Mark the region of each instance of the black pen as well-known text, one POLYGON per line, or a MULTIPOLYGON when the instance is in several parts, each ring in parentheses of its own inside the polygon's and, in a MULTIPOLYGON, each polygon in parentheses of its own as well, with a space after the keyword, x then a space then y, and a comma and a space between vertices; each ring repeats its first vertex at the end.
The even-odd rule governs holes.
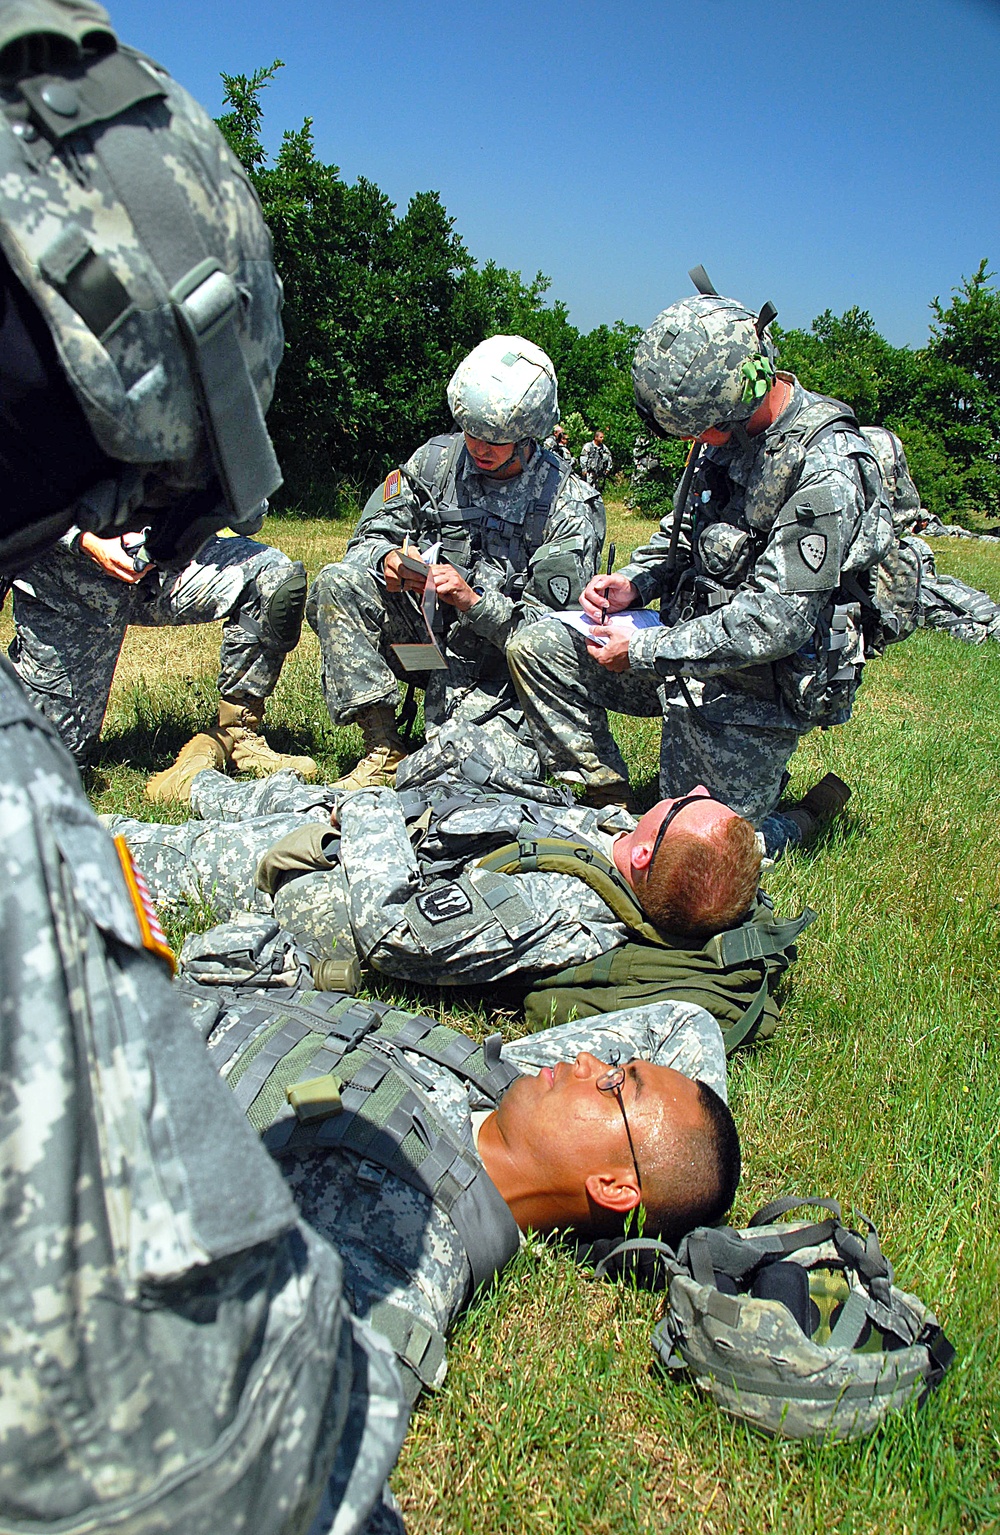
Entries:
MULTIPOLYGON (((611 575, 616 553, 616 544, 613 542, 609 545, 607 554, 606 575, 611 575)), ((605 600, 603 615, 601 621, 602 625, 606 625, 608 620, 609 605, 609 601, 605 600)))

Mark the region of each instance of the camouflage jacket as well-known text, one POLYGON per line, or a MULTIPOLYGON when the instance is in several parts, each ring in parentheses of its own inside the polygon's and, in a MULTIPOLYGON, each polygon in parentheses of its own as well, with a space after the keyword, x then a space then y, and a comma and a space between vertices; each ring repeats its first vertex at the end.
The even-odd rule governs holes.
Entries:
POLYGON ((392 1356, 343 1310, 337 1253, 299 1221, 283 1183, 210 1067, 197 1034, 198 1012, 172 988, 151 910, 140 897, 132 868, 96 821, 54 728, 29 706, 5 658, 0 664, 0 861, 2 865, 3 1077, 0 1123, 2 1325, 0 1329, 0 1528, 63 1530, 67 1535, 112 1528, 128 1535, 232 1535, 251 1526, 262 1535, 290 1535, 305 1528, 332 1466, 344 1532, 362 1529, 401 1441, 406 1418, 392 1356), (344 1453, 337 1453, 346 1412, 355 1415, 344 1453))
MULTIPOLYGON (((824 402, 824 397, 805 391, 791 375, 779 375, 793 386, 790 403, 769 430, 750 439, 735 433, 726 445, 703 448, 682 525, 676 573, 668 579, 667 560, 673 517, 667 517, 648 545, 636 551, 621 572, 634 582, 644 605, 661 595, 666 625, 638 632, 630 644, 629 659, 634 668, 722 681, 727 688, 781 707, 772 665, 818 640, 824 616, 838 600, 842 578, 877 564, 892 543, 892 527, 879 472, 867 442, 855 431, 840 426, 812 442, 804 451, 789 433, 806 407, 824 402)), ((859 615, 853 611, 844 657, 860 666, 863 657, 859 615)))
MULTIPOLYGON (((374 1329, 399 1338, 400 1312, 409 1314, 417 1325, 400 1361, 414 1396, 421 1386, 440 1387, 447 1371, 443 1348, 413 1348, 413 1339, 442 1338, 471 1297, 472 1275, 465 1247, 451 1219, 426 1194, 347 1147, 305 1149, 282 1158, 282 1169, 298 1209, 310 1227, 334 1242, 343 1259, 345 1292, 354 1311, 374 1329)), ((545 1065, 573 1059, 582 1050, 604 1059, 616 1047, 625 1059, 638 1058, 677 1069, 726 1097, 725 1055, 720 1028, 706 1012, 688 1003, 666 1002, 543 1031, 502 1047, 502 1057, 532 1075, 545 1065)), ((469 1144, 473 1142, 472 1111, 482 1101, 471 1099, 466 1083, 445 1066, 404 1049, 404 1059, 419 1072, 422 1085, 412 1084, 414 1097, 469 1144)), ((224 1035, 255 1002, 251 992, 226 1003, 208 1040, 210 1052, 226 1058, 224 1035)), ((228 1074, 242 1057, 238 1050, 222 1068, 228 1074)))
POLYGON ((522 625, 573 603, 596 570, 607 524, 601 495, 571 472, 562 457, 537 448, 525 471, 509 480, 492 479, 477 472, 458 435, 432 440, 418 449, 400 470, 394 470, 370 497, 345 555, 347 561, 379 572, 387 552, 402 545, 404 534, 425 548, 441 538, 443 556, 460 568, 481 597, 471 610, 454 618, 449 629, 449 647, 475 650, 482 639, 502 649, 509 635, 522 625), (545 516, 537 508, 551 475, 559 475, 558 487, 545 516), (454 498, 444 482, 449 455, 453 460, 454 498), (441 502, 442 517, 433 502, 441 502))
POLYGON ((591 476, 603 480, 611 473, 613 466, 613 459, 610 451, 605 444, 598 444, 592 440, 584 444, 581 450, 579 462, 582 475, 592 484, 591 476))
MULTIPOLYGON (((496 826, 496 801, 473 802, 448 814, 452 839, 480 846, 461 873, 449 879, 424 870, 410 840, 400 799, 391 789, 366 789, 344 797, 340 807, 340 860, 347 892, 351 927, 360 953, 377 969, 403 979, 437 985, 486 984, 519 974, 542 974, 593 959, 627 941, 628 933, 597 892, 573 875, 543 872, 500 875, 477 868, 477 859, 491 846, 476 833, 496 826)), ((615 833, 598 829, 608 824, 607 813, 575 807, 542 807, 546 820, 564 828, 567 836, 583 837, 608 857, 615 833)), ((436 821, 437 841, 448 841, 448 827, 436 821)), ((519 820, 517 800, 509 800, 514 820, 519 820)), ((512 820, 509 841, 517 836, 512 820)))

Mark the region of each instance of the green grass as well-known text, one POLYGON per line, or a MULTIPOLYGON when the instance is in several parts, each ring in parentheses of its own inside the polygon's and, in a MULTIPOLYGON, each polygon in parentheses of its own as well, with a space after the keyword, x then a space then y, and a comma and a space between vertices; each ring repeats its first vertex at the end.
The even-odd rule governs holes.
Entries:
MULTIPOLYGON (((805 739, 793 762, 793 794, 832 767, 855 787, 849 810, 812 851, 788 857, 766 880, 782 912, 813 905, 820 918, 804 937, 777 1036, 731 1064, 731 1097, 745 1146, 745 1175, 734 1214, 741 1221, 765 1200, 785 1192, 836 1194, 877 1221, 900 1283, 934 1306, 959 1352, 957 1364, 923 1410, 898 1416, 877 1436, 858 1444, 798 1445, 759 1438, 653 1367, 648 1341, 662 1298, 587 1281, 558 1245, 535 1241, 455 1329, 445 1390, 420 1404, 393 1481, 413 1535, 446 1532, 628 1535, 632 1532, 941 1532, 1000 1529, 998 1376, 1000 1229, 997 1050, 1000 899, 1000 647, 968 647, 939 634, 921 632, 870 665, 850 725, 805 739)), ((90 789, 97 807, 150 815, 141 784, 214 709, 215 628, 129 636, 90 789)), ((288 664, 268 716, 274 742, 313 752, 326 774, 337 774, 360 750, 356 732, 331 728, 319 692, 312 634, 288 664)), ((940 567, 1000 595, 1000 546, 941 540, 935 545, 940 567)), ((343 549, 344 526, 290 522, 270 526, 270 536, 313 570, 343 549)), ((644 798, 655 798, 656 728, 651 721, 618 720, 620 739, 644 798)), ((622 563, 650 526, 612 505, 612 530, 622 563)), ((484 1002, 457 997, 446 1015, 483 1030, 496 1016, 484 1002)), ((379 986, 419 1007, 416 990, 379 986)))

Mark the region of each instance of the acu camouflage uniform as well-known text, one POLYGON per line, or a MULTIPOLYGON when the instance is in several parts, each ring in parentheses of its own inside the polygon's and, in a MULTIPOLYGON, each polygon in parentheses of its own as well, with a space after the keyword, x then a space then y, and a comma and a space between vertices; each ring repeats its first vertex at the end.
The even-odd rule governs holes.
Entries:
POLYGON ((344 1308, 341 1265, 335 1250, 299 1220, 285 1187, 210 1067, 197 1032, 205 1017, 173 988, 149 910, 130 893, 118 852, 90 811, 70 760, 52 729, 27 703, 6 661, 0 662, 0 811, 3 1086, 0 1127, 2 1323, 0 1331, 0 1527, 72 1535, 113 1529, 125 1535, 301 1535, 364 1530, 405 1430, 406 1416, 392 1355, 344 1308), (311 1523, 326 1480, 328 1518, 311 1523))
POLYGON ((793 390, 788 405, 774 425, 752 438, 738 427, 724 446, 703 447, 683 518, 676 573, 667 578, 672 516, 620 572, 635 584, 643 606, 660 596, 662 625, 634 635, 626 673, 608 674, 591 659, 581 636, 557 622, 538 625, 513 637, 507 657, 527 718, 546 766, 565 780, 596 785, 626 779, 626 768, 608 726, 606 711, 663 717, 659 792, 672 797, 703 781, 716 797, 759 825, 777 805, 788 760, 802 732, 848 719, 864 660, 859 606, 844 589, 845 578, 866 573, 890 546, 891 528, 878 468, 864 439, 843 421, 800 448, 795 429, 808 430, 809 410, 835 405, 782 374, 793 390))
MULTIPOLYGON (((902 442, 897 435, 884 428, 866 427, 862 430, 878 457, 891 506, 894 527, 897 537, 917 554, 920 564, 920 626, 940 629, 967 643, 981 644, 988 638, 1000 638, 1000 607, 990 596, 955 577, 937 574, 933 552, 927 543, 910 532, 927 514, 922 512, 919 495, 910 474, 902 442)), ((947 534, 976 537, 962 528, 947 527, 936 520, 924 530, 933 536, 947 534)))
POLYGON ((604 484, 613 467, 613 458, 606 444, 597 444, 595 440, 590 440, 582 447, 579 460, 581 474, 586 481, 600 491, 603 491, 604 484))
MULTIPOLYGON (((211 819, 172 826, 111 817, 111 830, 125 837, 157 903, 199 894, 210 897, 221 917, 242 910, 267 910, 268 898, 254 886, 261 860, 270 855, 259 876, 272 893, 274 918, 315 958, 330 954, 335 944, 348 945, 375 968, 399 978, 434 985, 489 984, 507 977, 550 972, 589 961, 627 941, 628 931, 595 890, 572 875, 544 872, 504 875, 476 868, 476 861, 491 847, 514 840, 531 810, 529 802, 502 794, 449 809, 446 798, 415 852, 405 814, 406 800, 391 789, 361 790, 341 797, 339 835, 329 827, 329 798, 283 774, 260 785, 237 783, 208 771, 194 781, 192 808, 211 819), (245 808, 265 805, 272 814, 244 820, 245 808), (435 871, 435 864, 453 866, 459 868, 452 878, 435 871), (291 849, 275 842, 291 834, 291 849)), ((588 841, 607 857, 616 834, 636 824, 623 810, 540 804, 533 807, 539 822, 588 841)))
MULTIPOLYGON (((474 1288, 468 1252, 452 1219, 427 1194, 348 1146, 275 1150, 298 1209, 309 1226, 335 1243, 343 1258, 345 1292, 356 1312, 395 1346, 411 1398, 422 1388, 441 1386, 446 1373, 444 1334, 470 1299, 474 1288)), ((603 1060, 616 1048, 625 1060, 637 1058, 670 1067, 705 1083, 726 1099, 725 1057, 720 1028, 705 1011, 688 1003, 666 1002, 550 1029, 501 1047, 501 1059, 528 1075, 588 1050, 603 1060)), ((474 1144, 472 1113, 494 1106, 447 1066, 403 1048, 402 1058, 418 1077, 409 1085, 427 1126, 439 1118, 471 1151, 474 1144)), ((208 1049, 221 1070, 229 1077, 282 1006, 279 998, 261 1010, 252 994, 223 993, 208 1049), (242 1022, 251 1011, 261 1020, 248 1032, 242 1022)), ((250 1094, 240 1080, 248 1113, 255 1111, 250 1094)), ((382 1062, 384 1053, 371 1049, 372 1061, 382 1062)))
POLYGON ((15 637, 9 653, 23 684, 36 707, 49 718, 78 762, 84 765, 97 744, 122 643, 128 626, 161 627, 223 621, 218 688, 221 697, 234 705, 267 699, 276 687, 285 656, 297 641, 306 580, 304 567, 278 550, 245 537, 213 537, 180 569, 150 569, 136 585, 127 584, 104 572, 77 545, 80 531, 72 530, 60 544, 18 576, 14 583, 15 637), (275 595, 287 585, 297 589, 298 612, 294 624, 273 621, 275 595))
POLYGON ((306 613, 321 642, 323 688, 333 723, 344 726, 370 706, 398 704, 397 679, 406 677, 389 646, 427 637, 422 617, 410 596, 386 592, 382 568, 386 554, 403 545, 404 535, 426 547, 440 538, 443 558, 456 565, 481 597, 467 614, 438 603, 447 669, 409 678, 425 685, 425 719, 433 729, 452 717, 479 723, 499 722, 516 731, 524 726, 506 667, 504 650, 512 634, 548 612, 573 604, 596 569, 605 531, 605 510, 599 494, 572 474, 562 457, 537 448, 523 472, 505 481, 478 473, 459 434, 427 442, 370 497, 343 561, 323 568, 312 585, 306 613))

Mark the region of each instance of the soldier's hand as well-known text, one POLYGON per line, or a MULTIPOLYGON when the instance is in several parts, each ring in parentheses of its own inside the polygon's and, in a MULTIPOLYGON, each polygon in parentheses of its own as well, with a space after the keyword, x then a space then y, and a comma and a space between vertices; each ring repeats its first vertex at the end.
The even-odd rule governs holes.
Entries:
POLYGON ((89 532, 84 532, 81 536, 79 546, 104 573, 127 584, 137 584, 147 572, 137 571, 131 555, 125 551, 121 538, 101 539, 89 532))
POLYGON ((621 573, 599 574, 592 578, 580 596, 580 604, 584 612, 599 623, 607 614, 626 610, 638 600, 638 592, 632 582, 621 573))
POLYGON ((467 612, 479 601, 479 594, 466 582, 455 566, 445 563, 430 566, 432 582, 439 599, 461 612, 467 612))
MULTIPOLYGON (((402 566, 403 550, 391 550, 385 557, 383 564, 383 571, 387 592, 398 593, 402 591, 423 592, 427 577, 418 575, 402 566)), ((419 559, 419 552, 409 551, 409 559, 419 559)))
POLYGON ((589 655, 600 665, 611 672, 621 673, 630 669, 629 650, 630 635, 617 629, 608 629, 601 635, 586 641, 589 655))

